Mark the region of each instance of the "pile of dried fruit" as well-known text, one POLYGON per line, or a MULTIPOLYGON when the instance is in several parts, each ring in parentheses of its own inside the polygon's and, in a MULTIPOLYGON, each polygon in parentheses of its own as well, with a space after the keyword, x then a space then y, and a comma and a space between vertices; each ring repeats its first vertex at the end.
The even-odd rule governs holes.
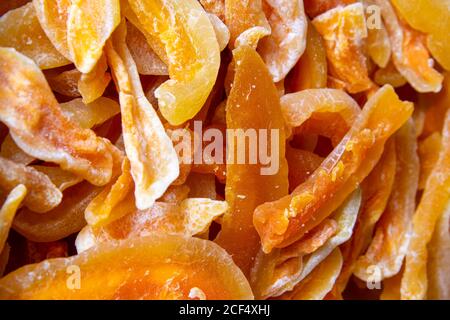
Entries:
POLYGON ((450 297, 450 0, 95 0, 1 0, 0 9, 0 299, 446 299, 450 297))

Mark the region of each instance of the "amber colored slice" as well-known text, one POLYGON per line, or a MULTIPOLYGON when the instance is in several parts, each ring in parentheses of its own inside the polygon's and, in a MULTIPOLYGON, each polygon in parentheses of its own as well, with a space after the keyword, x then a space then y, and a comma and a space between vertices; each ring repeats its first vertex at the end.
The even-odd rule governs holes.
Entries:
POLYGON ((225 19, 225 0, 199 0, 202 5, 205 9, 207 11, 214 14, 220 18, 223 22, 225 19))
POLYGON ((11 47, 32 59, 42 69, 49 69, 70 64, 70 61, 58 52, 49 40, 40 25, 38 20, 32 3, 28 3, 22 7, 12 10, 0 17, 0 47, 11 47))
POLYGON ((385 68, 382 68, 377 70, 374 75, 374 79, 375 83, 381 86, 386 84, 390 84, 394 87, 399 87, 404 86, 407 82, 405 78, 397 70, 392 62, 389 62, 385 68))
POLYGON ((3 141, 1 145, 0 156, 6 159, 8 159, 16 163, 21 164, 27 165, 31 163, 35 160, 35 157, 30 156, 17 146, 10 134, 8 134, 3 141))
POLYGON ((212 89, 217 77, 220 64, 220 54, 219 45, 212 25, 207 14, 197 0, 176 1, 172 0, 145 1, 129 0, 129 5, 145 35, 153 41, 158 43, 160 48, 163 48, 167 56, 170 79, 161 85, 155 92, 162 115, 173 125, 178 125, 194 117, 202 107, 212 89))
POLYGON ((337 295, 341 295, 345 288, 354 270, 357 259, 365 252, 372 239, 375 226, 385 209, 392 191, 396 168, 396 160, 395 139, 391 138, 387 142, 382 156, 377 164, 370 174, 366 177, 362 183, 362 202, 360 211, 353 235, 351 239, 343 245, 342 250, 344 254, 344 265, 333 289, 333 294, 337 295))
POLYGON ((305 11, 311 19, 316 17, 317 16, 326 12, 327 11, 339 6, 344 6, 356 2, 356 0, 304 0, 305 11))
POLYGON ((48 176, 52 182, 60 191, 64 191, 64 190, 73 186, 83 181, 81 177, 75 175, 67 171, 62 170, 60 167, 52 166, 36 165, 31 166, 38 171, 48 176))
POLYGON ((354 123, 352 127, 339 144, 314 173, 290 195, 273 202, 269 202, 258 207, 254 214, 254 224, 261 238, 264 251, 269 252, 275 247, 284 247, 298 240, 309 230, 320 223, 323 219, 330 215, 372 170, 380 158, 386 141, 398 128, 402 126, 411 115, 413 110, 413 104, 399 100, 392 87, 386 85, 371 97, 354 123))
POLYGON ((15 215, 22 201, 25 197, 27 193, 27 189, 24 185, 20 184, 13 189, 9 193, 7 197, 0 210, 0 253, 2 252, 5 246, 12 223, 15 215))
POLYGON ((381 294, 380 295, 380 300, 400 300, 401 298, 400 292, 401 280, 403 275, 403 271, 402 270, 394 276, 383 280, 383 290, 381 294))
POLYGON ((446 0, 393 0, 392 3, 406 21, 414 28, 425 33, 429 34, 428 39, 428 48, 433 56, 442 66, 448 70, 450 70, 450 62, 449 58, 450 50, 450 46, 448 40, 448 31, 450 27, 450 15, 449 8, 450 2, 446 0))
POLYGON ((367 49, 370 56, 373 61, 381 68, 385 68, 388 64, 390 60, 391 54, 391 45, 388 33, 384 24, 381 20, 381 24, 379 28, 368 28, 367 49))
POLYGON ((444 213, 447 207, 450 194, 450 172, 448 169, 450 166, 450 112, 446 113, 445 124, 442 133, 442 146, 439 158, 432 172, 427 181, 422 197, 414 215, 412 222, 413 223, 411 238, 405 263, 405 270, 401 286, 401 295, 402 299, 425 299, 427 291, 427 255, 428 257, 427 245, 431 240, 439 217, 444 213))
POLYGON ((346 83, 346 89, 352 93, 358 93, 369 89, 373 85, 368 75, 367 62, 363 50, 363 42, 368 36, 363 5, 359 2, 345 7, 340 7, 330 10, 314 19, 312 23, 324 39, 331 73, 346 83))
POLYGON ((442 140, 440 135, 437 131, 423 140, 419 141, 418 148, 418 152, 420 159, 420 171, 419 186, 419 190, 423 190, 430 175, 435 165, 438 160, 442 144, 442 140))
POLYGON ((417 153, 417 144, 414 125, 411 119, 399 130, 395 137, 395 147, 396 151, 397 165, 394 182, 391 195, 386 208, 377 224, 374 236, 370 245, 364 255, 358 259, 355 267, 354 274, 363 281, 367 281, 372 274, 369 267, 376 266, 380 272, 381 279, 392 277, 400 271, 404 258, 408 249, 409 237, 412 227, 411 222, 414 214, 419 175, 419 161, 417 153))
POLYGON ((88 104, 94 101, 102 96, 111 80, 111 76, 109 72, 107 72, 108 67, 107 62, 106 56, 102 55, 92 70, 88 73, 83 73, 80 78, 78 82, 78 90, 83 98, 83 103, 88 104))
POLYGON ((16 216, 13 224, 13 228, 27 239, 38 242, 49 242, 62 239, 82 229, 86 224, 84 217, 84 211, 93 198, 101 192, 102 188, 93 186, 86 182, 84 182, 65 190, 63 200, 59 206, 52 210, 43 214, 36 213, 25 208, 20 210, 16 216))
POLYGON ((389 0, 365 0, 367 4, 376 5, 380 8, 384 23, 390 39, 392 50, 392 57, 394 64, 397 69, 408 81, 417 92, 440 92, 443 78, 441 74, 434 69, 430 63, 430 56, 425 44, 426 39, 425 35, 409 27, 402 17, 398 16, 394 8, 389 0))
POLYGON ((52 70, 45 72, 45 75, 50 87, 53 91, 66 96, 75 98, 80 96, 80 93, 78 89, 78 82, 82 74, 76 69, 71 70, 65 71, 59 73, 52 70))
POLYGON ((37 17, 45 33, 55 48, 67 59, 73 61, 69 50, 67 39, 67 20, 71 2, 71 0, 33 0, 33 4, 36 12, 37 17))
POLYGON ((5 243, 5 244, 2 251, 0 253, 0 277, 3 276, 6 269, 7 265, 9 261, 10 254, 11 248, 9 244, 7 243, 5 243))
POLYGON ((243 274, 225 251, 211 241, 159 234, 152 234, 147 237, 101 246, 75 257, 50 260, 40 264, 23 267, 0 280, 1 298, 6 299, 188 299, 194 287, 208 299, 253 299, 250 287, 243 274), (78 266, 81 275, 78 291, 67 285, 67 269, 71 266, 78 266), (105 277, 106 272, 109 276, 105 277))
POLYGON ((342 255, 338 247, 323 261, 304 279, 291 291, 284 294, 279 299, 288 300, 322 300, 328 292, 330 292, 341 270, 343 262, 342 255))
MULTIPOLYGON (((266 139, 267 147, 275 153, 274 146, 278 148, 276 155, 278 166, 273 172, 269 172, 268 166, 259 162, 250 165, 237 163, 236 151, 238 146, 235 137, 228 137, 227 143, 229 148, 233 148, 227 160, 227 173, 225 197, 230 206, 230 210, 223 217, 221 230, 216 241, 230 253, 238 266, 248 275, 256 255, 260 249, 260 243, 258 235, 253 225, 253 210, 259 205, 267 201, 273 201, 287 194, 288 190, 288 180, 287 163, 285 157, 285 144, 284 121, 282 117, 278 94, 270 75, 264 63, 256 51, 246 45, 238 48, 233 52, 236 69, 232 88, 227 101, 226 113, 228 129, 256 130, 263 129, 270 131, 265 137, 258 132, 259 140, 266 139), (278 132, 277 136, 272 137, 272 132, 278 132), (230 145, 230 138, 234 140, 234 145, 230 145)), ((245 152, 249 153, 249 145, 246 143, 245 152)))
POLYGON ((327 71, 328 73, 326 51, 324 42, 321 36, 310 22, 308 22, 307 38, 305 51, 296 65, 286 79, 288 92, 295 92, 307 89, 324 88, 327 86, 327 71))
POLYGON ((309 151, 293 148, 287 145, 286 152, 286 158, 288 162, 289 172, 289 189, 291 193, 297 186, 306 181, 309 176, 319 167, 323 160, 323 158, 309 151))

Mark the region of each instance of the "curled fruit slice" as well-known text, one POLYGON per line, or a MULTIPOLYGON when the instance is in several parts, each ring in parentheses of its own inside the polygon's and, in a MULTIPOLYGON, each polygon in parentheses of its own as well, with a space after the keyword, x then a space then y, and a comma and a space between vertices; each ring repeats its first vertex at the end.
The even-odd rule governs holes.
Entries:
POLYGON ((32 241, 39 242, 48 242, 60 240, 72 234, 81 230, 86 224, 84 217, 84 211, 93 198, 101 192, 102 188, 96 187, 86 182, 83 182, 65 190, 62 202, 59 206, 54 209, 43 214, 36 213, 26 208, 24 208, 17 214, 13 224, 13 229, 18 232, 26 238, 32 241))
POLYGON ((49 69, 66 65, 71 62, 67 59, 56 50, 45 34, 40 25, 38 20, 32 3, 29 3, 21 7, 10 11, 0 18, 0 47, 12 47, 35 61, 38 66, 42 69, 49 69))
POLYGON ((264 63, 255 50, 247 46, 236 48, 233 52, 236 69, 232 88, 227 101, 226 112, 227 129, 236 129, 236 135, 228 135, 227 140, 228 148, 233 151, 228 153, 225 198, 230 205, 230 209, 223 217, 221 230, 216 241, 231 254, 237 265, 248 275, 256 255, 260 249, 260 241, 253 224, 253 211, 259 205, 267 201, 272 201, 288 193, 288 182, 287 163, 284 157, 285 140, 284 123, 281 113, 278 94, 264 63), (274 159, 271 164, 256 161, 251 165, 244 165, 237 161, 242 154, 255 155, 251 148, 259 143, 260 152, 272 151, 274 159), (245 135, 257 132, 255 136, 256 140, 246 143, 245 135), (244 151, 239 151, 242 140, 244 140, 244 151), (261 130, 265 130, 267 134, 263 135, 261 130), (278 148, 276 153, 274 147, 278 148))
POLYGON ((304 279, 291 291, 284 294, 280 297, 281 299, 294 300, 320 300, 324 299, 327 293, 331 291, 336 280, 341 270, 343 262, 342 255, 339 248, 337 248, 328 256, 304 279))
POLYGON ((104 242, 145 236, 152 232, 156 232, 174 234, 180 234, 188 236, 200 235, 208 231, 208 229, 213 220, 225 213, 228 209, 228 204, 224 201, 218 201, 209 199, 193 198, 189 198, 176 203, 156 202, 150 209, 144 210, 137 210, 133 205, 134 199, 124 201, 115 207, 116 210, 124 213, 122 217, 109 223, 99 227, 87 226, 81 231, 76 240, 76 245, 78 253, 82 252, 94 246, 104 242))
POLYGON ((167 135, 161 122, 152 106, 144 95, 136 66, 126 45, 126 25, 124 20, 106 46, 106 51, 114 76, 119 93, 122 122, 123 137, 127 156, 131 165, 131 172, 135 185, 136 206, 140 209, 147 209, 151 207, 156 199, 163 195, 168 186, 179 176, 179 165, 177 155, 170 139, 167 135))
POLYGON ((155 92, 162 115, 173 125, 178 125, 194 117, 203 105, 212 89, 219 71, 220 61, 220 51, 215 32, 206 12, 196 0, 187 0, 181 1, 167 0, 147 1, 129 0, 128 3, 144 31, 164 49, 168 58, 170 79, 161 85, 155 92))
POLYGON ((338 7, 327 12, 315 18, 312 22, 319 33, 323 36, 332 74, 346 83, 346 88, 349 92, 355 93, 367 90, 373 85, 368 75, 368 73, 366 57, 363 52, 363 42, 368 36, 363 5, 360 2, 343 7, 338 7))
POLYGON ((413 228, 405 264, 405 269, 401 285, 401 295, 402 299, 424 299, 427 291, 427 245, 431 241, 436 224, 440 216, 444 214, 446 208, 450 197, 450 172, 448 168, 450 167, 450 110, 446 115, 444 128, 442 134, 442 146, 437 163, 427 181, 422 197, 412 220, 413 228))
POLYGON ((92 70, 88 73, 83 73, 80 78, 78 82, 78 90, 83 98, 83 102, 87 104, 92 102, 102 96, 106 88, 111 80, 111 75, 106 71, 108 68, 106 56, 102 55, 92 70))
POLYGON ((43 263, 24 267, 3 278, 0 282, 0 298, 5 299, 188 299, 193 287, 199 289, 207 299, 253 299, 250 287, 244 276, 225 251, 210 241, 171 235, 151 234, 150 236, 101 246, 74 257, 47 261, 43 263), (66 285, 67 275, 66 268, 76 265, 81 273, 79 290, 72 290, 66 285), (109 277, 103 277, 106 272, 109 277))
POLYGON ((28 194, 23 203, 31 210, 41 213, 49 211, 60 204, 62 198, 62 194, 58 188, 53 184, 49 177, 31 167, 25 166, 21 164, 17 164, 4 158, 0 157, 0 188, 8 192, 9 192, 17 186, 17 185, 22 184, 26 186, 28 190, 28 194))
POLYGON ((63 170, 59 167, 38 165, 34 165, 31 167, 48 176, 52 182, 60 191, 64 191, 66 189, 79 183, 84 180, 82 178, 71 173, 63 170))
POLYGON ((120 22, 120 0, 98 0, 94 1, 84 0, 72 0, 67 19, 67 40, 70 54, 78 70, 84 73, 88 73, 92 71, 103 54, 103 48, 107 40, 120 22))
POLYGON ((16 212, 27 193, 27 188, 23 185, 18 185, 13 189, 12 189, 2 206, 0 210, 0 253, 2 252, 6 242, 12 222, 16 213, 16 212))
POLYGON ((97 185, 104 185, 111 179, 113 163, 112 152, 113 146, 105 139, 99 138, 90 130, 81 128, 65 118, 42 73, 36 65, 31 60, 11 49, 2 48, 0 52, 0 81, 1 85, 0 92, 0 104, 5 107, 0 108, 0 120, 9 127, 11 135, 18 146, 30 155, 42 160, 58 163, 63 169, 81 176, 90 182, 97 185))
POLYGON ((263 7, 272 31, 269 36, 261 40, 258 50, 266 64, 275 83, 284 79, 288 73, 295 65, 304 52, 306 45, 307 21, 302 0, 264 0, 263 7))
POLYGON ((223 51, 227 46, 229 42, 230 38, 230 32, 225 24, 217 15, 208 12, 208 16, 213 27, 216 35, 217 40, 219 45, 220 51, 223 51))
POLYGON ((73 70, 64 71, 60 73, 56 73, 52 70, 47 71, 45 74, 47 80, 52 90, 58 93, 66 96, 75 98, 80 96, 80 93, 78 89, 78 83, 82 74, 76 69, 71 69, 73 70))
POLYGON ((438 160, 440 151, 442 144, 442 140, 440 135, 437 131, 425 139, 421 141, 419 141, 418 152, 420 159, 420 169, 419 190, 423 190, 430 175, 435 165, 438 160))
POLYGON ((443 77, 430 64, 430 57, 427 49, 425 46, 425 37, 418 32, 412 29, 396 15, 396 13, 389 0, 364 0, 369 4, 373 4, 379 6, 390 40, 392 48, 392 57, 394 64, 397 69, 418 92, 438 92, 441 90, 443 77))
POLYGON ((396 143, 395 142, 397 165, 393 188, 386 209, 377 224, 374 236, 371 243, 364 256, 360 257, 356 264, 354 272, 356 276, 364 281, 368 281, 372 275, 370 268, 377 267, 380 272, 381 279, 392 277, 399 272, 408 248, 412 217, 414 213, 419 174, 419 160, 417 154, 417 143, 415 137, 415 131, 412 118, 399 130, 395 137, 396 143))
POLYGON ((391 86, 384 86, 371 97, 355 121, 352 127, 339 144, 307 181, 296 188, 290 195, 273 202, 269 202, 258 207, 254 214, 254 224, 260 235, 265 253, 269 252, 275 247, 284 247, 294 242, 332 213, 370 172, 374 167, 382 154, 385 142, 412 114, 413 108, 411 103, 400 101, 391 86))

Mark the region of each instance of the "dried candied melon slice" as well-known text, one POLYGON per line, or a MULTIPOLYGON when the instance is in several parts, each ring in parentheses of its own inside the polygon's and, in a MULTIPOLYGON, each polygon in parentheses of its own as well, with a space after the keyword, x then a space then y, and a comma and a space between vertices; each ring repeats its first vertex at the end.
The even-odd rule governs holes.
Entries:
POLYGON ((50 69, 70 64, 70 61, 58 52, 49 40, 41 27, 32 3, 28 3, 22 7, 12 10, 0 17, 0 47, 12 47, 33 60, 42 69, 50 69))
POLYGON ((34 165, 33 164, 32 168, 48 176, 48 177, 52 182, 60 191, 64 191, 64 190, 73 186, 83 181, 82 178, 71 173, 63 170, 59 167, 54 166, 34 165))
POLYGON ((369 268, 377 267, 380 272, 381 280, 396 275, 400 270, 408 248, 412 217, 414 214, 419 175, 419 161, 417 153, 417 144, 414 125, 411 118, 396 134, 395 139, 396 158, 398 159, 393 188, 386 208, 377 224, 374 235, 370 245, 364 255, 360 257, 356 263, 354 273, 357 277, 364 281, 368 281, 372 274, 369 268))
POLYGON ((346 83, 346 89, 352 93, 356 93, 367 90, 372 86, 372 82, 369 78, 367 64, 367 59, 363 51, 363 44, 368 35, 365 17, 364 8, 360 2, 343 7, 339 7, 330 10, 315 18, 312 23, 324 38, 330 70, 336 77, 346 83))
POLYGON ((245 277, 226 252, 211 241, 172 235, 152 234, 146 237, 100 246, 75 257, 49 260, 42 263, 23 267, 0 280, 0 296, 4 299, 167 299, 188 299, 192 288, 199 288, 207 299, 254 299, 251 290, 245 277), (67 285, 67 267, 77 265, 81 274, 79 290, 72 290, 67 285), (104 277, 106 271, 110 276, 104 277))
POLYGON ((9 193, 7 197, 0 210, 0 253, 2 252, 5 246, 8 237, 9 231, 15 215, 22 201, 25 197, 27 193, 27 189, 25 185, 19 184, 13 189, 9 193))
POLYGON ((30 155, 42 160, 59 164, 63 169, 74 173, 97 185, 104 185, 110 181, 112 175, 114 146, 107 140, 96 136, 94 132, 88 129, 82 129, 75 123, 65 118, 42 73, 33 61, 13 49, 0 48, 0 72, 1 76, 0 103, 4 106, 0 112, 0 120, 9 127, 11 136, 21 149, 30 155))
POLYGON ((238 140, 236 136, 229 136, 227 141, 228 147, 234 151, 228 153, 225 198, 231 208, 224 216, 222 220, 222 227, 216 241, 220 245, 233 255, 233 259, 247 276, 250 272, 254 259, 260 248, 260 243, 258 235, 253 225, 253 210, 259 205, 267 201, 272 201, 288 193, 288 180, 287 163, 284 156, 285 141, 284 122, 281 112, 278 94, 267 68, 261 58, 256 51, 248 46, 240 46, 233 51, 235 70, 233 85, 226 106, 226 120, 228 129, 240 129, 244 134, 248 129, 257 130, 258 142, 245 143, 245 153, 251 155, 250 143, 257 143, 261 146, 265 145, 274 152, 273 145, 278 148, 274 161, 279 165, 275 168, 271 168, 260 161, 251 165, 243 165, 238 162, 238 140), (267 130, 265 136, 258 132, 259 129, 267 130), (278 135, 273 135, 274 131, 278 135))
POLYGON ((107 55, 119 93, 121 112, 123 136, 126 153, 131 165, 131 172, 135 186, 136 206, 140 209, 147 209, 151 207, 156 199, 162 196, 168 187, 179 175, 179 162, 171 140, 167 135, 159 118, 152 106, 144 95, 136 66, 126 45, 126 25, 124 19, 114 34, 112 39, 107 42, 106 49, 107 55))
POLYGON ((75 98, 80 97, 80 93, 78 89, 78 81, 80 80, 81 74, 77 69, 67 70, 69 71, 58 72, 54 70, 49 70, 44 73, 51 89, 55 92, 63 95, 69 97, 75 98))
POLYGON ((439 217, 444 214, 447 207, 450 196, 450 172, 448 169, 450 166, 450 111, 447 112, 442 133, 442 145, 438 160, 433 170, 428 179, 420 201, 412 220, 413 227, 412 228, 411 238, 405 262, 405 269, 401 285, 401 295, 402 299, 422 299, 426 298, 428 284, 427 273, 427 261, 428 253, 427 246, 431 240, 439 217))
POLYGON ((111 80, 111 76, 109 72, 107 72, 108 67, 107 62, 106 56, 102 55, 94 67, 89 73, 82 73, 78 82, 78 90, 83 98, 83 102, 86 104, 90 103, 101 97, 104 93, 111 80))
POLYGON ((103 52, 103 48, 106 42, 120 22, 121 17, 120 12, 120 0, 98 0, 94 1, 86 0, 71 0, 71 5, 68 12, 67 19, 67 41, 71 57, 78 70, 84 73, 88 73, 92 71, 102 56, 103 52))
POLYGON ((167 56, 170 79, 161 85, 155 92, 162 115, 173 125, 178 125, 194 117, 202 107, 212 89, 217 77, 220 64, 220 50, 214 29, 207 14, 198 2, 194 0, 177 1, 171 0, 145 1, 129 0, 128 4, 145 34, 159 44, 159 47, 164 49, 167 56))
POLYGON ((339 144, 307 181, 296 188, 290 195, 273 202, 266 203, 258 207, 254 213, 254 224, 261 238, 264 251, 269 252, 275 247, 284 247, 298 240, 309 230, 318 224, 325 218, 330 215, 371 171, 381 157, 386 140, 411 116, 414 107, 410 102, 401 102, 391 86, 384 86, 371 97, 355 121, 352 127, 339 144))
POLYGON ((384 22, 380 21, 381 23, 380 28, 368 28, 367 46, 367 50, 369 55, 375 64, 381 68, 385 68, 388 64, 390 60, 392 50, 390 40, 384 22))
POLYGON ((442 144, 442 139, 439 132, 435 132, 426 138, 426 139, 419 141, 418 148, 418 152, 420 160, 420 171, 419 186, 419 190, 423 190, 430 175, 438 159, 442 144))
POLYGON ((25 206, 37 212, 42 213, 49 211, 59 205, 62 199, 62 194, 58 188, 53 184, 49 177, 33 168, 21 164, 17 164, 9 160, 0 157, 0 188, 8 193, 16 187, 17 185, 22 184, 28 188, 27 196, 24 201, 25 206))

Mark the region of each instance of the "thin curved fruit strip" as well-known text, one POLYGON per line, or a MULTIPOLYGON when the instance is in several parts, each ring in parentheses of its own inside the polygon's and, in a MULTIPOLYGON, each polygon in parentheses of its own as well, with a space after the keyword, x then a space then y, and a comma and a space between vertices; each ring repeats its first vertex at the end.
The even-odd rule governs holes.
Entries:
POLYGON ((78 89, 80 93, 83 98, 83 102, 86 104, 93 102, 102 96, 111 80, 111 76, 107 70, 108 68, 106 56, 102 54, 93 69, 88 73, 83 73, 80 78, 78 82, 78 89))
POLYGON ((225 0, 225 22, 231 34, 229 45, 233 50, 236 39, 245 31, 254 27, 261 27, 265 29, 270 33, 271 32, 271 28, 263 10, 263 0, 225 0))
POLYGON ((86 74, 91 72, 102 57, 103 52, 103 48, 107 40, 112 34, 115 28, 119 25, 121 17, 120 14, 120 0, 99 0, 95 1, 83 0, 72 0, 69 9, 67 17, 67 41, 70 54, 77 69, 86 74))
POLYGON ((212 89, 218 74, 220 63, 220 51, 215 32, 206 12, 196 0, 175 1, 160 0, 151 2, 145 2, 134 0, 127 1, 140 25, 150 37, 164 49, 167 55, 170 79, 161 85, 155 92, 162 115, 173 125, 178 125, 194 117, 202 107, 212 89))
POLYGON ((346 130, 351 127, 357 117, 360 113, 360 108, 356 102, 346 93, 340 90, 334 89, 309 89, 285 95, 281 99, 281 109, 285 120, 288 125, 294 128, 299 127, 303 124, 316 113, 337 113, 344 121, 347 126, 346 130))
POLYGON ((356 225, 351 239, 342 246, 342 250, 344 257, 344 265, 333 289, 334 296, 340 296, 346 287, 349 280, 354 270, 357 259, 364 253, 370 244, 375 226, 385 209, 392 191, 396 169, 396 160, 395 139, 391 138, 386 143, 385 149, 382 156, 377 164, 368 176, 364 180, 361 185, 362 191, 362 202, 360 211, 356 225))
POLYGON ((367 59, 363 51, 363 44, 368 35, 363 5, 359 2, 345 7, 340 7, 330 10, 314 19, 312 23, 324 39, 331 74, 335 76, 346 83, 346 90, 351 93, 357 93, 367 90, 372 86, 372 82, 369 77, 367 66, 367 59))
POLYGON ((429 245, 429 255, 427 263, 427 269, 429 284, 427 294, 428 299, 444 300, 450 300, 450 274, 449 270, 450 262, 450 234, 449 230, 450 220, 450 207, 447 203, 447 207, 440 217, 429 245))
POLYGON ((13 49, 0 49, 1 64, 0 69, 2 87, 0 91, 0 104, 8 107, 0 110, 0 120, 9 127, 11 136, 21 149, 30 155, 42 160, 59 164, 62 169, 72 172, 97 185, 104 185, 111 179, 112 173, 114 148, 108 140, 97 137, 93 131, 81 128, 76 124, 65 118, 42 73, 33 61, 18 53, 13 49))
POLYGON ((304 11, 303 0, 263 0, 263 8, 272 31, 269 36, 261 40, 258 51, 265 62, 275 83, 284 79, 289 72, 295 65, 305 51, 307 35, 307 19, 304 11))
POLYGON ((426 266, 428 253, 427 246, 431 240, 436 224, 440 217, 445 212, 450 196, 450 172, 448 169, 450 166, 450 110, 446 115, 444 128, 442 132, 442 146, 439 158, 431 174, 428 179, 419 204, 414 215, 412 222, 413 225, 412 230, 411 239, 406 257, 405 270, 401 286, 401 295, 402 299, 425 299, 427 291, 427 268, 426 266))
POLYGON ((99 195, 94 198, 85 210, 85 218, 88 224, 95 227, 102 226, 120 218, 121 218, 121 210, 113 210, 117 206, 133 192, 134 188, 133 180, 130 171, 130 161, 125 157, 122 163, 122 172, 115 182, 109 184, 99 195))
POLYGON ((380 16, 379 26, 375 26, 369 25, 371 22, 368 17, 367 22, 368 26, 367 49, 369 55, 372 60, 377 66, 381 68, 385 68, 388 64, 390 60, 392 50, 390 40, 385 26, 380 16))
POLYGON ((403 21, 398 17, 391 3, 387 0, 365 0, 365 3, 379 6, 390 40, 392 48, 392 59, 396 68, 418 92, 440 92, 443 78, 430 64, 430 57, 427 49, 425 45, 425 39, 424 35, 412 29, 403 21))
POLYGON ((312 89, 325 88, 327 85, 327 75, 328 71, 325 45, 321 36, 313 25, 308 21, 306 40, 306 47, 305 51, 294 68, 286 78, 286 86, 288 93, 295 92, 307 89, 312 89))
POLYGON ((433 56, 445 69, 450 70, 450 59, 449 61, 450 47, 447 39, 450 26, 449 0, 415 0, 411 1, 399 0, 393 0, 392 3, 406 21, 415 29, 428 34, 427 46, 433 56))
POLYGON ((228 154, 226 172, 225 200, 229 203, 230 209, 224 216, 222 220, 222 227, 216 242, 229 252, 238 266, 243 270, 244 274, 249 275, 252 266, 257 253, 260 249, 260 240, 253 224, 253 211, 259 205, 265 202, 275 200, 288 193, 288 174, 287 162, 284 156, 285 152, 285 124, 281 112, 278 93, 266 66, 261 58, 255 50, 247 46, 243 46, 235 49, 233 53, 236 69, 232 88, 227 101, 226 112, 227 129, 255 130, 258 142, 252 141, 248 144, 244 142, 245 150, 238 151, 243 135, 227 135, 227 149, 232 150, 228 154), (259 145, 259 154, 266 152, 271 155, 271 159, 256 159, 255 163, 248 165, 240 164, 242 153, 255 157, 255 152, 251 150, 250 145, 259 145), (261 134, 260 128, 266 130, 266 135, 261 134))
POLYGON ((450 73, 445 71, 444 76, 443 88, 438 94, 424 94, 419 97, 419 103, 426 107, 425 119, 423 128, 422 137, 426 137, 434 132, 441 132, 443 128, 444 124, 445 116, 447 111, 450 107, 449 100, 450 102, 450 73))
POLYGON ((215 32, 216 37, 218 42, 220 51, 222 51, 228 46, 230 39, 231 35, 229 30, 225 23, 216 15, 208 12, 208 16, 211 23, 215 32))
POLYGON ((280 299, 287 300, 323 300, 327 294, 331 291, 336 280, 341 270, 343 262, 342 255, 338 247, 328 256, 304 279, 291 291, 286 293, 279 297, 280 299))
POLYGON ((328 11, 339 6, 345 6, 356 2, 356 0, 304 0, 305 11, 311 19, 328 11))
POLYGON ((69 11, 72 0, 33 0, 33 4, 35 9, 38 20, 48 38, 56 49, 68 60, 73 61, 69 48, 67 38, 67 23, 69 11))
POLYGON ((297 149, 293 148, 288 145, 286 148, 286 158, 288 163, 289 191, 292 192, 297 186, 306 181, 309 176, 319 167, 323 160, 323 158, 317 155, 312 152, 305 150, 297 149))
POLYGON ((262 252, 260 252, 255 263, 255 267, 252 271, 251 281, 256 296, 262 298, 281 295, 286 292, 291 290, 314 270, 332 251, 350 238, 354 227, 361 203, 361 193, 358 188, 342 205, 333 215, 332 219, 326 219, 309 234, 303 238, 289 246, 281 249, 276 249, 267 255, 262 252))
POLYGON ((167 135, 161 122, 152 106, 144 95, 136 66, 126 45, 126 25, 123 21, 113 36, 112 40, 107 43, 106 50, 109 61, 119 93, 121 111, 123 135, 126 153, 131 165, 131 172, 135 185, 136 206, 143 210, 151 207, 156 199, 160 197, 179 174, 179 165, 177 156, 170 139, 167 135))
POLYGON ((7 197, 0 210, 0 253, 2 252, 5 246, 12 223, 17 210, 27 194, 27 189, 25 185, 19 184, 13 189, 9 192, 7 197))
POLYGON ((399 72, 394 65, 392 61, 390 61, 386 67, 377 70, 374 75, 374 79, 375 83, 381 86, 386 84, 390 84, 394 87, 400 87, 404 86, 407 82, 407 81, 399 72))
POLYGON ((93 186, 87 182, 83 182, 65 190, 62 202, 59 206, 52 210, 43 214, 36 213, 26 208, 21 209, 15 217, 13 225, 13 229, 18 232, 26 238, 32 241, 39 242, 48 242, 60 240, 82 229, 86 224, 84 217, 84 213, 85 209, 92 199, 101 192, 102 188, 93 186))
POLYGON ((391 195, 386 208, 377 224, 374 236, 370 245, 364 255, 359 258, 355 266, 354 273, 360 280, 367 281, 372 275, 370 269, 376 266, 380 272, 381 279, 392 277, 400 271, 404 258, 407 253, 412 224, 411 223, 414 214, 420 167, 417 151, 417 144, 414 125, 411 118, 397 133, 395 137, 396 161, 397 165, 394 182, 391 195))
POLYGON ((419 141, 418 148, 418 152, 420 160, 420 172, 419 185, 418 189, 423 190, 430 175, 434 167, 438 160, 442 144, 442 140, 440 134, 437 132, 435 132, 423 140, 419 141))
POLYGON ((73 70, 64 71, 60 73, 56 73, 54 70, 50 70, 45 73, 46 78, 50 87, 53 91, 68 97, 76 98, 81 96, 78 87, 78 83, 81 77, 81 73, 76 69, 71 69, 73 70))
POLYGON ((413 108, 412 103, 400 101, 391 86, 384 86, 373 95, 366 104, 349 131, 340 143, 306 182, 297 187, 292 194, 276 201, 259 206, 254 212, 254 224, 261 238, 264 251, 269 252, 275 247, 284 247, 294 242, 332 213, 372 170, 382 155, 385 142, 397 129, 401 127, 412 114, 413 108))
POLYGON ((202 5, 207 12, 214 14, 218 17, 223 21, 225 20, 225 0, 199 0, 202 5))
POLYGON ((40 25, 38 20, 32 3, 28 3, 22 7, 12 10, 0 17, 0 47, 12 47, 33 60, 42 69, 49 69, 70 64, 70 61, 68 60, 56 50, 45 34, 40 25))
POLYGON ((208 299, 253 299, 250 287, 245 277, 226 252, 211 241, 172 235, 152 234, 147 237, 103 245, 74 257, 59 259, 52 259, 37 265, 26 266, 4 277, 0 282, 0 296, 4 299, 146 299, 188 299, 193 287, 208 299), (82 275, 79 290, 70 289, 66 284, 67 277, 66 268, 77 265, 82 275), (104 277, 106 271, 110 276, 104 277))
POLYGON ((144 35, 133 24, 128 22, 127 25, 127 36, 126 41, 127 45, 136 64, 139 74, 146 75, 169 75, 167 66, 158 56, 149 45, 144 35))
POLYGON ((264 254, 261 250, 256 257, 254 266, 251 271, 251 284, 257 298, 264 299, 280 295, 287 291, 292 290, 299 281, 297 280, 301 273, 303 268, 303 260, 304 256, 312 253, 322 246, 330 238, 337 232, 337 222, 331 219, 326 219, 325 221, 310 232, 307 237, 283 249, 276 249, 269 254, 264 254))
POLYGON ((189 198, 177 203, 156 202, 151 209, 141 211, 132 206, 132 200, 128 201, 128 205, 121 205, 117 209, 122 211, 127 210, 128 212, 120 218, 100 227, 88 226, 81 230, 76 240, 77 253, 82 252, 92 247, 104 242, 121 240, 145 236, 152 232, 156 232, 172 234, 181 234, 185 236, 191 236, 200 235, 206 232, 213 221, 225 213, 228 208, 226 201, 218 201, 209 199, 193 198, 189 198))
POLYGON ((48 177, 52 182, 61 192, 68 188, 69 188, 83 181, 81 177, 71 173, 63 170, 59 167, 49 166, 38 165, 34 165, 30 167, 32 168, 48 176, 48 177))
POLYGON ((42 213, 49 211, 59 205, 62 199, 62 194, 58 188, 53 184, 49 177, 33 168, 21 164, 17 164, 9 160, 0 157, 0 188, 8 193, 12 191, 17 185, 21 184, 25 185, 28 191, 24 203, 25 206, 37 212, 42 213))

